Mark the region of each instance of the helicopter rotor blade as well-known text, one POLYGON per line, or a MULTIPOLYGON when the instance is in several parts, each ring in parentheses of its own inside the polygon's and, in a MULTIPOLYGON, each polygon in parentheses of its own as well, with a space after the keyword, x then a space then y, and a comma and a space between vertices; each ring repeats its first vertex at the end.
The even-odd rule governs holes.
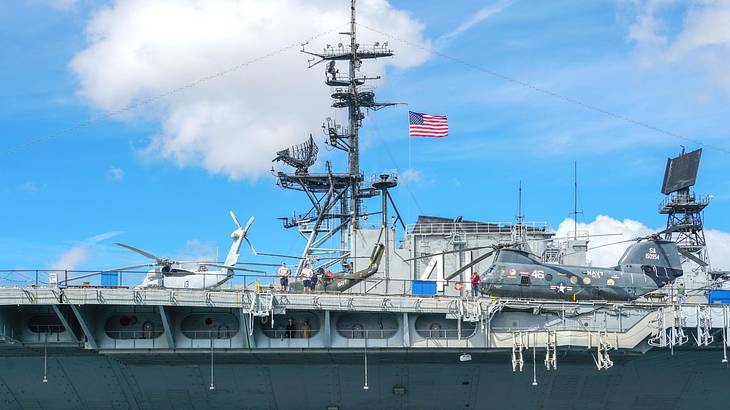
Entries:
POLYGON ((121 272, 130 271, 138 268, 156 266, 156 263, 147 263, 141 264, 128 266, 117 268, 98 271, 78 276, 66 279, 62 282, 66 283, 76 280, 83 279, 99 275, 103 273, 112 272, 121 272))
MULTIPOLYGON (((247 243, 253 255, 257 256, 259 255, 255 249, 252 243, 249 239, 248 236, 244 236, 244 239, 247 243)), ((264 255, 263 253, 262 255, 264 255)))
POLYGON ((643 237, 639 237, 637 238, 633 238, 625 240, 604 244, 589 248, 585 251, 590 251, 592 250, 601 248, 615 245, 625 243, 634 242, 645 238, 643 237))
POLYGON ((266 271, 250 269, 243 268, 239 268, 234 266, 229 266, 221 264, 214 264, 206 263, 200 265, 215 267, 232 270, 250 272, 266 274, 267 273, 266 271))
POLYGON ((126 244, 120 243, 113 243, 116 245, 122 247, 139 254, 148 258, 157 261, 158 263, 163 260, 162 259, 150 253, 135 247, 126 244))
POLYGON ((491 256, 498 251, 495 249, 480 256, 473 260, 445 278, 445 280, 449 280, 463 272, 469 269, 473 266, 477 264, 491 256))
POLYGON ((140 268, 156 266, 156 264, 154 263, 147 263, 145 264, 141 264, 128 266, 112 269, 103 270, 98 273, 113 272, 118 272, 129 271, 140 268))
MULTIPOLYGON (((177 263, 184 264, 191 264, 206 265, 213 264, 224 265, 224 262, 220 261, 206 260, 199 260, 197 261, 180 261, 177 263)), ((274 263, 252 262, 238 262, 234 265, 241 265, 248 266, 246 265, 257 266, 278 267, 281 265, 274 263)))
POLYGON ((679 248, 678 249, 679 253, 683 255, 685 257, 693 261, 702 267, 704 267, 708 266, 708 263, 686 250, 679 248))
POLYGON ((237 218, 232 210, 230 210, 229 213, 235 225, 239 228, 241 228, 241 226, 237 218))
POLYGON ((244 233, 245 236, 246 234, 253 223, 255 219, 255 217, 253 216, 251 216, 243 229, 244 233))
POLYGON ((306 258, 299 256, 286 255, 273 253, 265 253, 257 252, 256 255, 259 256, 268 256, 284 258, 301 260, 306 259, 306 258))
MULTIPOLYGON (((593 234, 595 235, 590 234, 582 236, 577 236, 577 239, 589 239, 594 237, 615 236, 621 236, 625 234, 621 233, 608 233, 606 234, 593 234)), ((562 237, 556 237, 541 239, 528 239, 528 242, 540 242, 558 240, 575 239, 572 237, 564 236, 562 237)))
POLYGON ((406 262, 427 258, 435 256, 455 253, 472 251, 475 250, 479 250, 489 248, 491 248, 495 245, 486 245, 488 246, 483 246, 470 248, 466 248, 448 251, 438 252, 436 253, 423 255, 403 260, 406 262))
POLYGON ((671 233, 676 231, 683 230, 691 228, 699 229, 700 227, 699 225, 691 224, 677 224, 679 225, 674 225, 663 230, 653 235, 659 236, 663 235, 667 233, 671 233))

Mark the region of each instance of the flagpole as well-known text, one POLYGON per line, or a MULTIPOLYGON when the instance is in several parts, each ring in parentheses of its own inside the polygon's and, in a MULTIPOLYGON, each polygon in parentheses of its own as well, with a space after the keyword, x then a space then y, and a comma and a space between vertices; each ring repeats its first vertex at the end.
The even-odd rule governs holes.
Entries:
MULTIPOLYGON (((408 171, 413 172, 412 165, 411 144, 412 137, 410 135, 410 131, 407 135, 408 141, 408 171)), ((410 218, 413 215, 411 214, 413 198, 409 198, 408 205, 408 214, 410 218)))

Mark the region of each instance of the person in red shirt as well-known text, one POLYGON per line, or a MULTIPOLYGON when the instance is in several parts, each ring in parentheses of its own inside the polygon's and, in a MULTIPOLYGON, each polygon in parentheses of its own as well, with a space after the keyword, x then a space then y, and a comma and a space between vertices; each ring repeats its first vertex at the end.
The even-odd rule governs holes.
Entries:
POLYGON ((480 278, 479 274, 475 271, 471 274, 470 280, 471 284, 471 295, 476 298, 479 294, 479 290, 480 278))

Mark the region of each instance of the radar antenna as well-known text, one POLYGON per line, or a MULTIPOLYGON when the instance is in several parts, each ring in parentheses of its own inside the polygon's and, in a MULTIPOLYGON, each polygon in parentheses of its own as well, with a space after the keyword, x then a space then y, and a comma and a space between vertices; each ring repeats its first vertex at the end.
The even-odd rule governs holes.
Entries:
POLYGON ((709 196, 698 196, 690 189, 695 185, 702 150, 698 149, 686 154, 683 146, 678 157, 668 159, 661 191, 668 197, 659 205, 659 213, 667 215, 667 227, 664 232, 664 238, 676 242, 680 253, 686 260, 694 262, 699 270, 705 270, 709 263, 703 226, 703 211, 709 203, 709 196))
POLYGON ((304 175, 308 174, 308 168, 316 162, 317 156, 319 150, 311 135, 310 138, 305 142, 277 152, 277 156, 272 162, 281 161, 295 168, 296 168, 296 175, 304 175))

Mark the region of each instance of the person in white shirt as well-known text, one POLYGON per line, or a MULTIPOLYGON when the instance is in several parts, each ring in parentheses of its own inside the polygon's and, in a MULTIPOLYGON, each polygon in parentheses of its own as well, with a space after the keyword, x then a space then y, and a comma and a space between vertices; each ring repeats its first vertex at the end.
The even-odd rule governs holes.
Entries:
POLYGON ((289 278, 291 274, 291 270, 288 267, 284 261, 277 271, 277 275, 280 279, 281 292, 285 292, 288 290, 288 286, 289 278))
POLYGON ((313 275, 313 271, 309 263, 307 263, 302 270, 301 273, 303 280, 303 285, 305 294, 306 293, 310 293, 311 291, 311 280, 313 275))

